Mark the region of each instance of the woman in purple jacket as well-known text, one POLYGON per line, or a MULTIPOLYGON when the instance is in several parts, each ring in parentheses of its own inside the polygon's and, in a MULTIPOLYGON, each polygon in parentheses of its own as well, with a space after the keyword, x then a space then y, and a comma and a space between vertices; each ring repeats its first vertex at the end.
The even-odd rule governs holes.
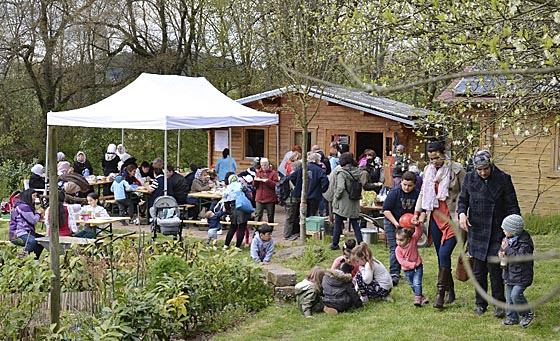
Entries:
POLYGON ((35 228, 36 223, 40 220, 41 214, 35 208, 35 201, 37 195, 34 189, 27 189, 22 192, 12 211, 9 229, 9 238, 13 244, 25 247, 26 253, 35 252, 35 258, 38 259, 43 249, 41 245, 37 243, 36 238, 44 236, 36 233, 35 228))

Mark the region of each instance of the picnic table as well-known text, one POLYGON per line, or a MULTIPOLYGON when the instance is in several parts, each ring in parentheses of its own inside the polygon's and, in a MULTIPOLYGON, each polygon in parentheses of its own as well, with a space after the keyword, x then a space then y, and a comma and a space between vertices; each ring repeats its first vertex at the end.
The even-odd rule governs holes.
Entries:
POLYGON ((88 177, 87 181, 88 181, 89 185, 97 189, 97 193, 100 199, 104 198, 103 197, 102 194, 102 190, 103 186, 107 184, 110 184, 114 181, 109 179, 109 177, 102 176, 98 176, 96 177, 88 177))
MULTIPOLYGON (((96 239, 79 238, 73 237, 63 236, 59 236, 60 254, 64 253, 72 247, 72 244, 85 245, 91 245, 96 243, 96 239)), ((36 238, 36 241, 46 249, 49 250, 50 244, 50 236, 36 238)))
POLYGON ((189 192, 188 197, 190 197, 198 199, 198 209, 200 213, 203 205, 210 203, 214 200, 221 200, 223 196, 223 190, 211 190, 209 191, 205 191, 190 193, 189 192))
POLYGON ((112 224, 116 222, 129 220, 129 217, 94 217, 96 218, 85 219, 81 218, 75 222, 80 225, 89 224, 90 226, 94 226, 93 230, 94 232, 94 236, 97 236, 98 232, 106 232, 110 234, 113 234, 112 224))

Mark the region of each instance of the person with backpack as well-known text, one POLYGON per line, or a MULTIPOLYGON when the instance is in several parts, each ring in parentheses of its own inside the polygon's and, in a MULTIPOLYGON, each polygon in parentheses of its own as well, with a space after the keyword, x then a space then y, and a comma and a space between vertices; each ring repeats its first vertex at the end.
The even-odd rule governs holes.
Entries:
POLYGON ((340 250, 339 242, 342 231, 343 220, 349 219, 355 234, 356 239, 358 244, 363 241, 362 234, 359 225, 360 203, 362 185, 360 181, 360 170, 357 166, 357 163, 352 154, 348 152, 342 154, 339 161, 340 168, 336 173, 336 175, 330 185, 333 191, 333 199, 332 204, 334 216, 334 221, 333 242, 329 249, 334 250, 340 250))
MULTIPOLYGON (((319 208, 319 204, 322 198, 322 194, 329 188, 329 181, 327 176, 320 165, 321 157, 319 153, 309 152, 307 158, 308 163, 307 170, 308 175, 307 199, 307 217, 317 215, 319 208)), ((293 196, 301 200, 301 196, 303 181, 303 168, 301 168, 297 171, 292 173, 290 177, 295 184, 293 192, 293 196)))

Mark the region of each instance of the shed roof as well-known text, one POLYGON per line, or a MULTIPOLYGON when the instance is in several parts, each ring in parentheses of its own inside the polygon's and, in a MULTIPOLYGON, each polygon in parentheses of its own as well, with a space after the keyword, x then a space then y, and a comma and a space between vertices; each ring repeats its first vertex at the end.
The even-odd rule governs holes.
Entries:
MULTIPOLYGON (((412 126, 416 126, 415 119, 429 115, 430 111, 422 108, 417 108, 411 105, 386 98, 373 96, 366 92, 354 90, 342 87, 331 87, 323 88, 313 87, 308 90, 310 96, 351 108, 412 126)), ((289 92, 297 91, 303 93, 305 88, 289 87, 284 87, 245 97, 237 100, 238 103, 245 104, 257 101, 266 98, 272 98, 277 97, 289 92)))

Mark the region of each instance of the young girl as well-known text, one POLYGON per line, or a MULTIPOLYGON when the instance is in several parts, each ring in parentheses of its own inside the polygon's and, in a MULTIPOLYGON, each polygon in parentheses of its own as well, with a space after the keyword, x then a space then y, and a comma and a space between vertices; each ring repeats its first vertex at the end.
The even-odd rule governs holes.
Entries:
POLYGON ((359 271, 356 276, 356 290, 360 293, 362 302, 366 302, 370 299, 380 299, 388 301, 393 301, 389 295, 393 286, 391 276, 383 264, 373 257, 372 253, 366 242, 361 242, 357 247, 352 250, 352 258, 359 266, 359 271))
POLYGON ((356 240, 352 238, 345 240, 342 250, 342 256, 337 257, 333 262, 332 267, 331 265, 331 270, 335 270, 340 268, 340 264, 344 262, 348 263, 354 266, 354 270, 352 272, 352 276, 354 279, 359 269, 357 262, 351 260, 352 250, 356 245, 356 240))
MULTIPOLYGON (((92 192, 87 195, 87 199, 88 205, 83 206, 80 211, 80 215, 93 215, 96 217, 109 217, 109 215, 104 207, 98 205, 99 197, 95 192, 92 192)), ((83 230, 77 233, 74 237, 89 238, 94 238, 95 234, 93 227, 88 224, 86 224, 83 230)))
POLYGON ((330 314, 338 314, 336 313, 347 311, 353 308, 358 308, 364 306, 352 284, 352 278, 351 274, 353 270, 353 266, 348 263, 341 263, 340 269, 334 271, 330 269, 326 270, 322 281, 322 285, 324 297, 323 299, 324 305, 323 312, 330 314))
MULTIPOLYGON (((71 236, 78 231, 78 230, 74 216, 73 205, 67 205, 65 201, 65 191, 59 191, 58 196, 58 206, 59 236, 71 236)), ((45 221, 47 228, 47 235, 50 235, 50 207, 45 210, 45 221)))
POLYGON ((417 243, 422 234, 422 229, 420 225, 414 229, 406 227, 401 227, 396 230, 396 243, 397 245, 395 251, 396 257, 402 268, 408 282, 414 293, 414 305, 419 307, 428 303, 428 299, 423 296, 422 289, 423 268, 422 259, 418 252, 417 243))
POLYGON ((322 281, 324 276, 325 270, 319 266, 315 266, 307 273, 306 277, 307 278, 295 285, 296 298, 298 306, 303 312, 306 318, 311 318, 313 312, 322 312, 324 307, 322 300, 322 281))

